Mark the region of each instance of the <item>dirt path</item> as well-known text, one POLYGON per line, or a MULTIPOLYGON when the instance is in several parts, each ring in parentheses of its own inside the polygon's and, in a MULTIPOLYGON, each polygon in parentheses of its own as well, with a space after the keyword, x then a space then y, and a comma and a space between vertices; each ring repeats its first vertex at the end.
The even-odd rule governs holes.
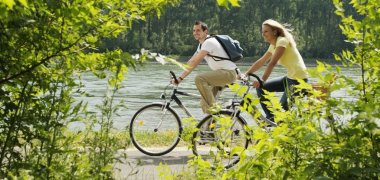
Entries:
POLYGON ((121 153, 125 152, 128 157, 122 162, 116 163, 116 169, 115 171, 116 179, 126 180, 127 179, 135 180, 136 179, 141 180, 150 179, 148 180, 160 179, 158 167, 159 167, 160 163, 166 164, 172 173, 177 173, 187 169, 186 165, 189 158, 193 152, 186 147, 177 147, 171 152, 163 156, 149 156, 142 153, 133 147, 128 149, 119 151, 121 153))

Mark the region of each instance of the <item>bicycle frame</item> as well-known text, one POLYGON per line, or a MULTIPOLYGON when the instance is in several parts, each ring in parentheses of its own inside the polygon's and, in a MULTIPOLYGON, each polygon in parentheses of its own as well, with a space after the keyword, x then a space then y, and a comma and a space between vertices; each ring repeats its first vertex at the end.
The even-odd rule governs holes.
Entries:
MULTIPOLYGON (((165 89, 163 95, 162 93, 161 98, 165 100, 165 105, 163 108, 165 109, 170 106, 171 102, 175 102, 185 113, 188 117, 194 117, 191 113, 184 105, 180 99, 177 95, 189 96, 196 97, 200 97, 200 95, 196 94, 188 93, 181 91, 178 90, 178 85, 177 85, 173 88, 171 96, 169 101, 166 101, 165 90, 171 85, 169 84, 165 89)), ((261 87, 263 83, 259 77, 255 74, 250 73, 247 77, 242 79, 241 83, 242 85, 247 87, 246 91, 243 94, 243 95, 242 99, 244 99, 248 94, 251 88, 252 87, 250 78, 251 76, 258 80, 261 85, 261 87)), ((234 102, 234 100, 231 104, 231 108, 233 109, 228 109, 233 111, 233 117, 241 116, 240 115, 241 111, 239 107, 244 105, 244 100, 241 100, 238 102, 234 102)), ((278 125, 277 124, 271 121, 266 118, 260 113, 261 114, 259 118, 259 119, 263 121, 267 124, 274 127, 278 125)), ((170 73, 175 81, 178 82, 174 73, 174 72, 170 71, 170 73)), ((255 112, 259 110, 256 106, 253 106, 255 112)), ((217 97, 221 94, 220 91, 217 96, 217 97)), ((255 119, 253 119, 257 122, 259 121, 255 119)))
POLYGON ((195 97, 199 97, 200 98, 201 96, 197 94, 183 92, 178 90, 178 86, 176 85, 172 91, 172 92, 170 96, 170 100, 168 102, 166 99, 165 92, 167 88, 166 89, 165 87, 164 93, 161 94, 161 99, 164 99, 165 101, 165 106, 162 108, 166 108, 165 109, 170 106, 170 104, 174 101, 185 113, 188 117, 193 117, 193 115, 191 113, 182 102, 178 96, 177 97, 177 93, 179 95, 195 97))
MULTIPOLYGON (((170 106, 171 102, 175 101, 174 102, 183 110, 188 117, 194 117, 191 113, 182 102, 178 96, 176 94, 190 97, 194 97, 201 98, 201 95, 197 94, 189 93, 181 91, 178 90, 178 85, 173 85, 176 87, 174 87, 170 96, 170 100, 166 102, 166 98, 165 94, 166 90, 170 85, 171 84, 167 85, 164 91, 165 92, 161 94, 161 99, 164 99, 165 101, 165 106, 162 108, 166 108, 170 106)), ((174 72, 170 71, 170 73, 175 82, 179 82, 178 81, 174 72)), ((221 89, 217 94, 216 97, 217 100, 222 91, 221 89)))
MULTIPOLYGON (((238 102, 235 101, 235 103, 233 100, 235 100, 237 95, 235 95, 234 99, 232 100, 231 105, 232 110, 234 113, 233 112, 233 117, 235 117, 240 116, 241 110, 239 107, 243 107, 244 105, 244 100, 245 98, 248 94, 252 86, 250 83, 251 83, 250 76, 252 76, 256 78, 262 86, 262 82, 263 83, 259 77, 257 75, 253 74, 249 74, 245 79, 242 79, 240 84, 244 85, 241 88, 245 86, 246 87, 247 87, 246 91, 243 93, 242 100, 241 100, 238 102)), ((261 112, 260 115, 259 119, 270 125, 274 127, 278 125, 277 124, 271 121, 264 116, 263 116, 261 112)), ((259 110, 256 106, 252 106, 255 112, 259 110)), ((258 119, 253 119, 257 122, 255 123, 258 123, 258 119)))

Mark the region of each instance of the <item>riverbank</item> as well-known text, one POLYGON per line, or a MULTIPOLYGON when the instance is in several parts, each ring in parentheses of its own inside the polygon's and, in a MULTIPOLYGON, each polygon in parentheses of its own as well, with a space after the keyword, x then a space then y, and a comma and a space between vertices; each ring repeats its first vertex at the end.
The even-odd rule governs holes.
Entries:
MULTIPOLYGON (((330 59, 312 58, 304 58, 304 60, 305 64, 309 67, 313 67, 317 65, 317 61, 323 62, 332 65, 342 65, 342 62, 337 61, 334 59, 330 59)), ((248 66, 252 64, 258 59, 261 57, 244 57, 243 59, 236 62, 237 65, 244 66, 248 66)), ((172 58, 182 63, 186 63, 188 59, 192 58, 190 57, 192 56, 184 56, 170 55, 166 57, 168 57, 172 58)), ((202 60, 202 64, 204 64, 207 62, 203 61, 202 60)), ((152 63, 156 62, 157 61, 152 61, 152 63)))

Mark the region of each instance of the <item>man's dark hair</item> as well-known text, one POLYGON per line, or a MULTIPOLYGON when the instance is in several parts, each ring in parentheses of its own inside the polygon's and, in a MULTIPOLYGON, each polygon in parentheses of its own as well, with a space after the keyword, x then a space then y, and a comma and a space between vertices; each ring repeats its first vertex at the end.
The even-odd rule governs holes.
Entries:
POLYGON ((201 27, 203 31, 208 30, 208 28, 207 24, 201 21, 196 21, 194 25, 201 25, 201 27))

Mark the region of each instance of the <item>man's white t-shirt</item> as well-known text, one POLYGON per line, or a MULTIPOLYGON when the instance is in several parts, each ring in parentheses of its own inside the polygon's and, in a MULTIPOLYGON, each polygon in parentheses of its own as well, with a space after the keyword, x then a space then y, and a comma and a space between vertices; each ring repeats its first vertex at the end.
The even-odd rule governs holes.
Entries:
MULTIPOLYGON (((208 52, 211 55, 229 58, 226 52, 224 50, 222 46, 216 39, 217 38, 209 38, 205 40, 202 45, 198 45, 197 52, 201 51, 199 50, 204 50, 208 52)), ((229 60, 219 60, 217 57, 215 61, 213 57, 209 56, 206 56, 205 59, 207 63, 212 70, 217 70, 221 69, 228 70, 233 70, 237 68, 236 64, 233 62, 229 60)))

